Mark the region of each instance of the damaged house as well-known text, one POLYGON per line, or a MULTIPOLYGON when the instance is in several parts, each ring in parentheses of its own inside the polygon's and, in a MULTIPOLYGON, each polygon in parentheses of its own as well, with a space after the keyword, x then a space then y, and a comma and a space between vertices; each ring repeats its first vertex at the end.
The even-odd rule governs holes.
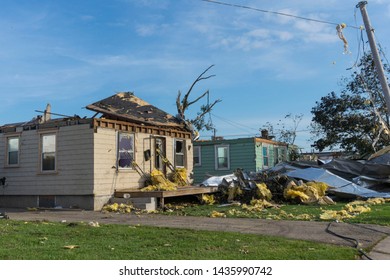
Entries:
POLYGON ((165 174, 169 172, 164 161, 168 159, 175 167, 184 167, 190 175, 193 167, 191 132, 176 118, 137 97, 133 93, 122 92, 87 106, 89 110, 96 112, 95 116, 91 118, 70 117, 54 118, 49 106, 43 116, 24 123, 7 124, 0 127, 0 177, 4 177, 4 181, 0 186, 0 207, 50 207, 79 208, 99 211, 113 196, 115 192, 125 189, 137 189, 144 186, 145 177, 143 175, 157 169, 165 174))
POLYGON ((194 141, 194 183, 199 184, 211 176, 221 176, 231 174, 238 168, 249 171, 258 171, 272 167, 279 163, 291 160, 291 151, 296 147, 280 142, 272 140, 267 131, 263 129, 261 137, 254 137, 234 139, 225 139, 217 137, 211 140, 194 141))

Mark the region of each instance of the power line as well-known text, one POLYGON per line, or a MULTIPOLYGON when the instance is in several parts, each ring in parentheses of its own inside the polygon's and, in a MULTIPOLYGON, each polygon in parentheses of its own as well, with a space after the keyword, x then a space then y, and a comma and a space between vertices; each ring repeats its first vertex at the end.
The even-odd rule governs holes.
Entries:
POLYGON ((248 126, 241 123, 235 122, 231 120, 229 120, 225 118, 218 116, 212 113, 211 115, 222 121, 223 121, 235 127, 240 129, 241 130, 246 131, 250 133, 253 133, 249 130, 259 131, 258 129, 254 129, 253 127, 248 126))
MULTIPOLYGON (((242 5, 234 4, 223 2, 211 0, 200 0, 202 1, 221 5, 239 8, 247 9, 259 12, 268 13, 294 18, 309 21, 338 26, 340 24, 338 23, 337 23, 321 20, 303 17, 286 13, 272 11, 251 7, 242 5)), ((346 25, 349 27, 357 29, 361 29, 361 27, 351 26, 346 25)))

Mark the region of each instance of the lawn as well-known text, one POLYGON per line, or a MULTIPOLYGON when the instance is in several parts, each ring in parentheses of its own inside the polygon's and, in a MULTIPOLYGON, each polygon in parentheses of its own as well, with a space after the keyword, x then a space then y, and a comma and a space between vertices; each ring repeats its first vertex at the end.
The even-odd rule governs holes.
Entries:
POLYGON ((125 260, 215 260, 259 260, 263 259, 272 260, 349 260, 357 258, 357 252, 353 248, 329 245, 306 241, 289 240, 284 238, 263 236, 248 234, 220 232, 199 231, 180 229, 157 228, 143 226, 105 225, 93 226, 83 223, 26 222, 7 220, 0 220, 0 259, 5 260, 125 260))
MULTIPOLYGON (((201 216, 212 216, 213 213, 220 213, 222 217, 237 218, 250 218, 271 219, 280 220, 278 219, 291 220, 304 220, 321 221, 321 214, 328 210, 335 211, 341 211, 351 202, 339 202, 334 205, 314 205, 292 204, 286 203, 278 205, 278 207, 245 209, 240 205, 231 204, 219 205, 203 205, 196 203, 182 203, 173 201, 173 203, 167 204, 168 210, 161 213, 168 215, 201 216)), ((380 204, 369 204, 363 205, 371 209, 369 212, 359 213, 352 213, 351 217, 342 219, 343 222, 356 223, 375 224, 387 226, 390 226, 390 202, 380 204)))
MULTIPOLYGON (((273 260, 349 260, 358 258, 358 253, 354 248, 323 244, 307 241, 291 240, 279 237, 273 237, 239 233, 200 231, 181 229, 159 228, 143 226, 109 225, 103 225, 95 226, 83 223, 22 222, 9 220, 0 220, 0 259, 7 260, 17 260, 21 259, 32 260, 124 260, 128 259, 141 260, 246 260, 262 259, 273 260)), ((349 205, 343 201, 333 205, 320 206, 318 205, 284 204, 268 208, 259 208, 233 204, 219 205, 203 205, 181 200, 166 204, 168 208, 157 213, 166 215, 211 216, 219 217, 273 219, 306 220, 318 221, 325 210, 339 212, 349 205)), ((390 226, 390 203, 362 205, 371 209, 363 213, 352 213, 349 218, 344 218, 343 222, 374 224, 390 226)))

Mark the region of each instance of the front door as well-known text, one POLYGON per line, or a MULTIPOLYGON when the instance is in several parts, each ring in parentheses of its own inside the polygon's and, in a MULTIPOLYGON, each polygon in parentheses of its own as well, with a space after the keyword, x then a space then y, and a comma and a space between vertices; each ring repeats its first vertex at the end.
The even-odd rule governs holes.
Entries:
POLYGON ((155 140, 154 150, 155 160, 155 169, 160 170, 165 176, 166 174, 166 165, 163 160, 163 156, 164 158, 166 155, 166 143, 165 138, 156 137, 155 140))

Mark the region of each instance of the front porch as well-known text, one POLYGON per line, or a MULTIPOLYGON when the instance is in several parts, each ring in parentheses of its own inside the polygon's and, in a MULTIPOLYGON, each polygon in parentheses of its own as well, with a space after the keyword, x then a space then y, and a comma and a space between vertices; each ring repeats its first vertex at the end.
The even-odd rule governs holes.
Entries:
POLYGON ((176 190, 172 191, 143 191, 134 189, 130 189, 116 190, 114 194, 114 198, 125 198, 129 199, 138 198, 157 198, 157 207, 164 208, 164 203, 165 203, 164 199, 170 197, 175 197, 193 195, 198 195, 214 193, 218 192, 218 187, 199 187, 192 186, 188 187, 180 187, 176 190))

